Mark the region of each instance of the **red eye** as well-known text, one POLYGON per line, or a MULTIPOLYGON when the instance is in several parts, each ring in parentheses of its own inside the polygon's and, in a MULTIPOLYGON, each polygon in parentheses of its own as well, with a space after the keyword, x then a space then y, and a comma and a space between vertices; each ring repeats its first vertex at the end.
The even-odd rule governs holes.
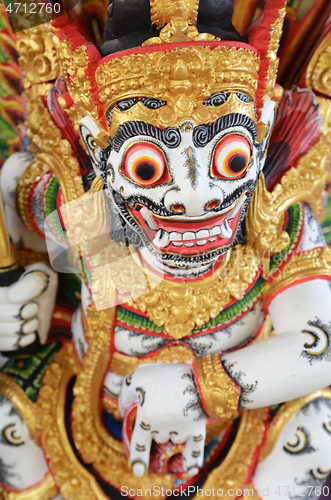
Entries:
POLYGON ((250 162, 251 154, 251 147, 247 139, 239 135, 231 135, 220 140, 215 149, 212 172, 215 177, 235 179, 241 177, 246 170, 250 162))
POLYGON ((165 159, 163 153, 155 146, 149 143, 139 143, 131 147, 126 153, 122 167, 122 171, 126 176, 139 185, 149 187, 161 182, 165 182, 170 180, 165 159))

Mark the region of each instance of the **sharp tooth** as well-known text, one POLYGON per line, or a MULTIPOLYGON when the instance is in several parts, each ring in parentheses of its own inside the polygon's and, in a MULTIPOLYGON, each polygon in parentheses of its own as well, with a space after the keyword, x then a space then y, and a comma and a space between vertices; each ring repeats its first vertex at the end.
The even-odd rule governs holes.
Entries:
POLYGON ((216 235, 220 234, 221 231, 220 226, 217 226, 213 227, 210 231, 210 236, 218 236, 216 235))
POLYGON ((209 242, 213 242, 217 240, 217 237, 212 237, 214 238, 210 238, 209 241, 209 242))
POLYGON ((181 241, 182 239, 182 234, 178 232, 171 232, 170 235, 170 241, 181 241))
POLYGON ((167 246, 169 243, 169 233, 168 233, 162 229, 159 229, 153 241, 153 244, 159 248, 163 248, 167 246))
POLYGON ((156 231, 158 228, 157 224, 152 214, 146 207, 142 207, 140 211, 141 214, 143 219, 150 229, 156 231))
POLYGON ((181 242, 172 242, 172 245, 176 247, 179 247, 183 245, 183 243, 181 242))
POLYGON ((209 230, 201 230, 196 233, 196 238, 200 239, 201 238, 208 238, 210 235, 209 230))
POLYGON ((196 238, 196 236, 194 232, 184 232, 183 235, 183 239, 184 241, 191 240, 197 239, 196 238))
POLYGON ((226 218, 225 218, 222 223, 220 229, 221 227, 221 231, 220 236, 224 238, 230 238, 232 235, 232 231, 230 227, 226 218))
POLYGON ((187 243, 183 245, 186 247, 193 247, 194 245, 194 243, 187 243))
POLYGON ((247 197, 246 195, 243 195, 231 212, 229 213, 227 218, 230 220, 233 220, 235 216, 236 216, 238 212, 241 208, 247 197))
POLYGON ((204 240, 200 240, 196 242, 196 246, 197 245, 201 246, 206 244, 207 242, 207 241, 205 238, 204 240))

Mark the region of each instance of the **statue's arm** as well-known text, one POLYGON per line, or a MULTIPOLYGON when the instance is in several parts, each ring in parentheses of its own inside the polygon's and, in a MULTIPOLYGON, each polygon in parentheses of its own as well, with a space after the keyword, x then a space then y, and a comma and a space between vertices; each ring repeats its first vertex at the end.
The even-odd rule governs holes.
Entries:
MULTIPOLYGON (((45 240, 41 231, 39 236, 30 231, 24 224, 18 214, 16 203, 17 190, 16 189, 19 179, 29 166, 33 158, 29 153, 16 153, 6 161, 1 171, 0 183, 5 205, 5 210, 10 236, 18 248, 25 249, 36 256, 34 263, 24 267, 21 275, 17 275, 15 282, 8 283, 6 270, 0 274, 0 351, 6 355, 30 354, 36 351, 40 345, 46 342, 55 302, 57 287, 57 274, 47 265, 38 261, 40 254, 46 252, 45 240)), ((37 197, 39 192, 36 188, 35 194, 37 197)), ((43 179, 38 179, 39 184, 43 179)))

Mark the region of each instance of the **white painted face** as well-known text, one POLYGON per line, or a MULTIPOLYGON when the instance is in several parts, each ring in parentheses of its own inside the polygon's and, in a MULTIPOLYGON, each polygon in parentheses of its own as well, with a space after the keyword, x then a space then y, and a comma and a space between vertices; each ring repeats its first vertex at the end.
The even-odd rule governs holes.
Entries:
MULTIPOLYGON (((128 121, 121 124, 114 135, 106 165, 108 190, 118 212, 130 228, 129 234, 134 234, 135 246, 141 246, 140 251, 147 262, 160 271, 183 277, 202 274, 207 271, 219 257, 238 241, 238 233, 261 170, 262 149, 256 142, 256 127, 252 119, 243 114, 233 113, 221 117, 212 124, 198 125, 190 120, 183 121, 178 128, 168 128, 163 130, 143 121, 128 121)), ((127 110, 133 100, 119 102, 116 110, 127 110)))

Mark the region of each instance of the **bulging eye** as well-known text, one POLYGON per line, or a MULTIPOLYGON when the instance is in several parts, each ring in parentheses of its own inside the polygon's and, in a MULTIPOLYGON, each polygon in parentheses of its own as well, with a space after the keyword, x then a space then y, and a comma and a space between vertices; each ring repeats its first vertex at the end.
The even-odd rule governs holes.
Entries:
POLYGON ((169 176, 164 155, 157 147, 149 143, 139 143, 131 147, 126 153, 122 167, 122 172, 134 182, 142 186, 149 187, 161 182, 165 182, 169 180, 169 176))
POLYGON ((239 135, 231 135, 220 140, 215 149, 212 170, 213 176, 222 178, 233 179, 240 178, 245 172, 250 163, 251 155, 251 148, 247 139, 239 135))

